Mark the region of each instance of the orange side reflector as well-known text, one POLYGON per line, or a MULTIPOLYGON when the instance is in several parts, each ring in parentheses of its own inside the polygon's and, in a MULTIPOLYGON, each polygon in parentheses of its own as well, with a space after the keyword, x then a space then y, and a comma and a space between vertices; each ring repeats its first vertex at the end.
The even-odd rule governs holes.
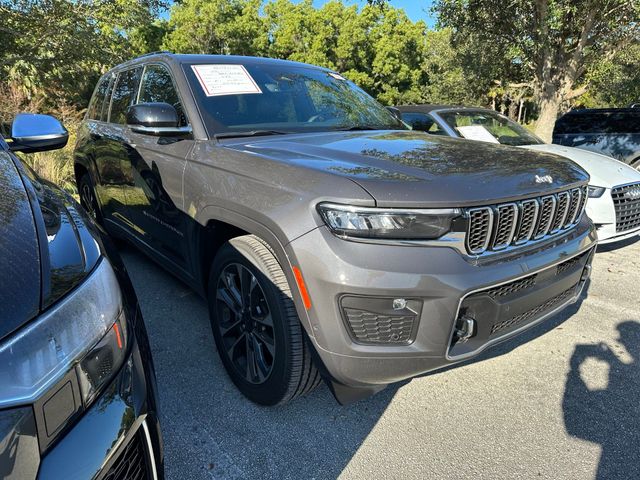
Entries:
POLYGON ((113 326, 116 336, 118 347, 118 348, 122 349, 123 345, 119 327, 118 323, 114 323, 114 326, 113 326))
POLYGON ((296 281, 303 300, 304 306, 308 311, 311 307, 311 300, 309 295, 301 272, 299 268, 293 265, 293 270, 296 281))

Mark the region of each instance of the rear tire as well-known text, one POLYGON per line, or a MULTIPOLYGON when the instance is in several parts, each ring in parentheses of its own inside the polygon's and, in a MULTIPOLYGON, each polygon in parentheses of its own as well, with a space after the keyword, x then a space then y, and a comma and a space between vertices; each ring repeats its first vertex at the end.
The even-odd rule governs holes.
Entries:
POLYGON ((253 402, 268 406, 283 404, 301 395, 308 393, 320 383, 320 376, 314 365, 291 295, 291 290, 282 269, 268 246, 256 236, 248 235, 232 239, 221 247, 214 260, 210 273, 208 292, 208 299, 212 329, 219 355, 228 375, 240 391, 253 402))

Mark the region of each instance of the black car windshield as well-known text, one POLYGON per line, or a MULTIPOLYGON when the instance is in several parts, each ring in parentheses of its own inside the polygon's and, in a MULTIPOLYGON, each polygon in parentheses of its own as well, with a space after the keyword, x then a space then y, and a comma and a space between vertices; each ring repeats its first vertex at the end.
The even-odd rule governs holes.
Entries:
POLYGON ((544 144, 542 140, 517 123, 497 113, 483 110, 446 110, 437 113, 452 129, 454 129, 461 137, 471 139, 514 146, 544 144))
POLYGON ((239 133, 254 134, 326 131, 334 130, 407 129, 404 124, 364 91, 338 74, 317 68, 303 66, 261 63, 241 65, 221 64, 211 64, 183 65, 210 135, 239 133))

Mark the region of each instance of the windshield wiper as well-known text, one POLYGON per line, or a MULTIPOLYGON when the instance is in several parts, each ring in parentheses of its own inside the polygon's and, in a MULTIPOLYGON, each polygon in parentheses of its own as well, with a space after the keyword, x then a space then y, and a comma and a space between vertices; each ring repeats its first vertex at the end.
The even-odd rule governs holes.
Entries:
POLYGON ((397 126, 376 126, 358 125, 356 126, 346 127, 331 129, 337 131, 360 131, 381 130, 406 130, 397 126))
POLYGON ((250 131, 240 131, 224 132, 213 135, 215 139, 228 138, 253 137, 254 136, 280 135, 288 134, 293 132, 280 131, 276 130, 254 130, 250 131))

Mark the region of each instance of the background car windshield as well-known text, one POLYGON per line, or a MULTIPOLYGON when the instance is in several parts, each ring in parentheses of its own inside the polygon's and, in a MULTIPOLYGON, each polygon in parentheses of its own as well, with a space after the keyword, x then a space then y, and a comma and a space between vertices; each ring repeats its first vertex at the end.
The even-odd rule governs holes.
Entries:
POLYGON ((385 108, 356 85, 336 74, 318 68, 260 64, 244 66, 262 93, 253 93, 207 96, 191 65, 185 65, 184 70, 192 86, 193 91, 210 134, 259 130, 274 130, 288 132, 298 132, 352 129, 407 129, 404 125, 385 108))
POLYGON ((492 112, 478 111, 448 111, 444 112, 438 112, 438 115, 463 138, 465 137, 459 129, 459 127, 472 126, 479 126, 483 127, 501 144, 514 146, 544 144, 542 140, 518 124, 502 116, 492 112))

